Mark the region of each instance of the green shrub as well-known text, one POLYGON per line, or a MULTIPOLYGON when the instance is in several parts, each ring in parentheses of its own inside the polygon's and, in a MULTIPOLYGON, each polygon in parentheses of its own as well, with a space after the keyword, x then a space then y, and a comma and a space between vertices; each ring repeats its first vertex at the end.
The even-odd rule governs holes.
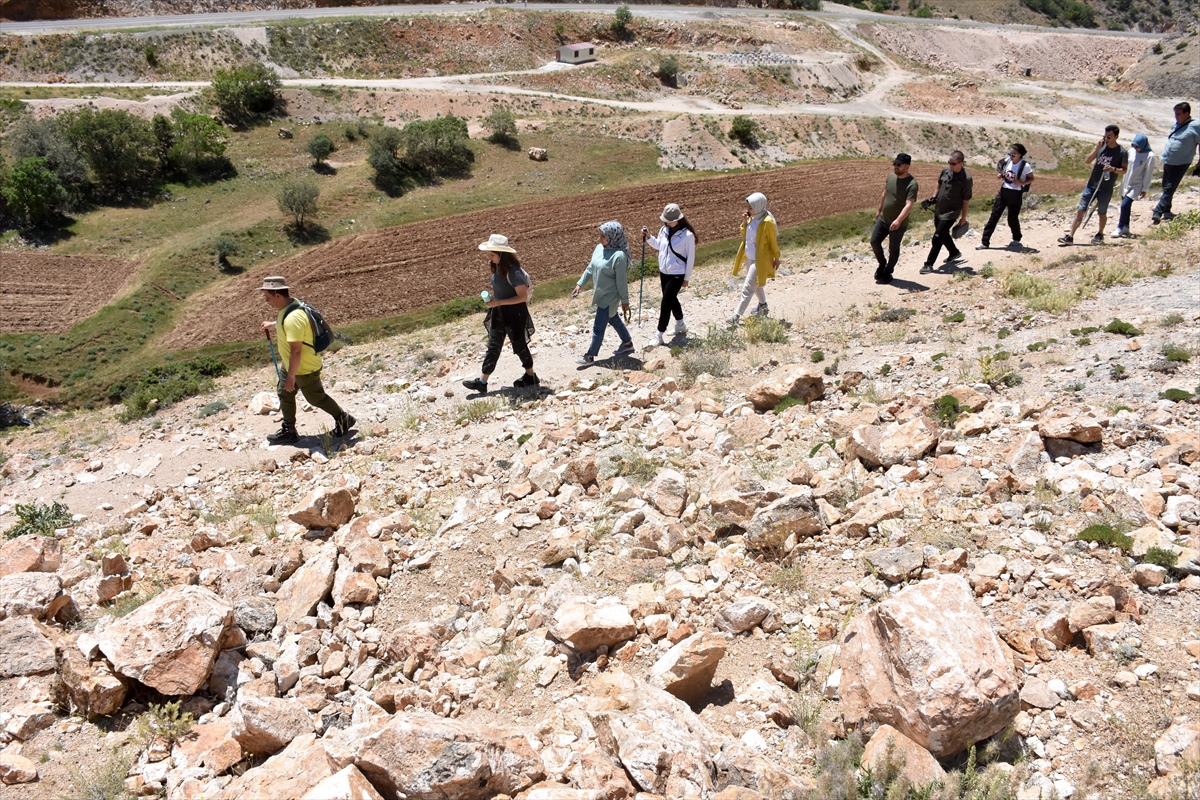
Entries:
POLYGON ((260 63, 254 62, 230 70, 218 69, 212 81, 211 92, 220 114, 225 121, 236 126, 243 126, 271 112, 277 103, 280 84, 279 78, 275 71, 260 63))
POLYGON ((1156 546, 1148 549, 1142 559, 1143 563, 1169 568, 1175 567, 1178 562, 1179 556, 1174 551, 1156 546))
POLYGON ((17 503, 13 509, 20 522, 4 531, 4 538, 9 539, 31 534, 51 536, 55 529, 69 526, 73 521, 72 514, 67 506, 57 502, 47 505, 35 501, 29 504, 17 503))
POLYGON ((84 761, 90 766, 86 771, 77 767, 70 767, 71 783, 70 789, 59 796, 60 800, 133 800, 133 796, 127 791, 124 783, 132 763, 132 757, 114 755, 108 758, 90 757, 84 761))
POLYGON ((1162 346, 1162 354, 1167 361, 1180 362, 1186 362, 1190 361, 1191 355, 1191 351, 1186 347, 1173 343, 1168 343, 1162 346))
POLYGON ((758 135, 759 127, 756 121, 747 116, 739 115, 732 118, 729 134, 730 138, 741 143, 746 147, 753 148, 758 145, 758 135))
POLYGON ((1160 319, 1159 324, 1164 327, 1174 327, 1184 323, 1186 320, 1184 316, 1176 312, 1173 312, 1160 319))
POLYGON ((872 321, 888 323, 904 322, 916 314, 915 310, 908 308, 895 308, 881 311, 872 318, 872 321))
POLYGON ((228 236, 221 235, 215 241, 213 247, 219 263, 223 266, 227 266, 229 257, 240 253, 240 247, 236 240, 228 236))
POLYGON ((203 406, 197 414, 197 418, 202 419, 211 416, 228 409, 228 405, 221 401, 213 401, 203 406))
POLYGON ((92 187, 86 161, 67 133, 65 119, 57 117, 38 120, 26 115, 19 120, 6 138, 12 156, 18 161, 29 158, 41 158, 55 175, 66 193, 66 210, 75 210, 85 208, 91 199, 92 187))
POLYGON ((940 397, 934 402, 933 408, 935 416, 944 427, 953 427, 962 411, 959 401, 952 395, 947 394, 940 397))
POLYGON ((26 228, 37 229, 45 226, 57 217, 61 209, 66 208, 68 196, 57 176, 50 168, 45 159, 38 157, 20 159, 13 167, 0 189, 9 210, 26 228))
POLYGON ((820 363, 825 359, 825 355, 823 351, 819 350, 815 350, 811 352, 810 358, 813 363, 820 363))
POLYGON ((1130 337, 1142 335, 1143 331, 1131 324, 1122 321, 1117 318, 1115 318, 1103 328, 1104 332, 1122 335, 1130 337))
POLYGON ((398 153, 404 142, 400 130, 392 127, 383 127, 371 138, 368 150, 367 162, 374 170, 373 182, 376 187, 390 195, 397 195, 403 192, 406 171, 403 159, 398 153))
POLYGON ((701 350, 685 352, 681 358, 682 382, 685 388, 690 388, 700 374, 707 374, 717 377, 724 377, 730 375, 730 358, 727 353, 718 351, 701 350))
POLYGON ((1110 376, 1112 380, 1117 381, 1127 379, 1129 375, 1126 367, 1120 364, 1114 364, 1110 366, 1110 376))
POLYGON ((463 298, 457 298, 435 307, 433 314, 436 324, 443 324, 465 316, 487 310, 487 306, 479 295, 463 298))
POLYGON ((963 322, 965 319, 965 313, 960 311, 954 314, 943 317, 943 322, 949 324, 954 324, 963 322))
POLYGON ((1085 542, 1094 542, 1106 547, 1117 547, 1126 552, 1132 549, 1133 541, 1131 537, 1108 525, 1102 524, 1096 524, 1087 527, 1078 533, 1077 540, 1085 542))
POLYGON ((658 67, 655 73, 656 77, 665 85, 673 87, 677 86, 679 66, 678 62, 673 55, 668 55, 660 60, 658 67))
POLYGON ((792 407, 799 405, 803 405, 804 401, 797 397, 787 396, 780 401, 773 409, 776 414, 780 414, 792 407))
POLYGON ((61 114, 61 122, 67 135, 85 161, 93 178, 93 194, 105 202, 126 203, 151 195, 157 190, 160 165, 156 138, 148 121, 122 110, 85 107, 61 114))
POLYGON ((632 12, 627 4, 620 4, 614 12, 614 17, 610 24, 610 29, 619 37, 624 37, 628 35, 629 31, 629 26, 632 22, 633 18, 632 12))
POLYGON ((474 160, 474 155, 466 143, 469 139, 466 121, 453 114, 434 119, 410 122, 399 132, 405 151, 404 165, 408 171, 427 181, 431 181, 441 176, 455 176, 467 174, 474 160))
POLYGON ((1171 388, 1159 393, 1159 397, 1174 402, 1185 402, 1193 399, 1193 394, 1185 390, 1176 388, 1171 388))
POLYGON ((152 123, 164 169, 193 180, 211 181, 226 177, 235 173, 232 163, 224 155, 228 140, 225 128, 210 116, 189 112, 177 107, 172 110, 170 120, 161 114, 153 116, 152 123))
POLYGON ((780 320, 769 317, 758 317, 752 316, 745 321, 745 329, 746 339, 750 344, 763 343, 786 343, 788 339, 788 333, 787 329, 780 320))
POLYGON ((318 209, 317 202, 320 190, 315 181, 309 179, 287 180, 280 189, 276 196, 277 204, 280 211, 291 217, 292 224, 296 229, 303 230, 316 214, 318 209))
POLYGON ((482 120, 483 127, 491 131, 487 141, 513 149, 520 147, 517 137, 518 130, 515 116, 505 107, 498 105, 482 120))
POLYGON ((159 408, 182 399, 204 393, 212 387, 213 379, 226 374, 229 370, 225 363, 213 357, 205 356, 183 363, 173 363, 151 368, 132 389, 120 384, 110 391, 110 399, 124 401, 125 409, 121 417, 123 421, 130 421, 151 415, 159 408))
POLYGON ((159 737, 167 741, 169 746, 187 734, 195 723, 195 717, 190 712, 181 712, 181 700, 160 704, 151 703, 147 712, 139 716, 136 727, 139 738, 147 745, 159 737))
POLYGON ((1011 330, 1007 328, 1002 328, 997 331, 997 338, 1002 340, 1006 338, 1011 334, 1011 330))
POLYGON ((319 133, 310 139, 307 145, 307 151, 317 165, 321 164, 337 149, 330 137, 323 133, 319 133))

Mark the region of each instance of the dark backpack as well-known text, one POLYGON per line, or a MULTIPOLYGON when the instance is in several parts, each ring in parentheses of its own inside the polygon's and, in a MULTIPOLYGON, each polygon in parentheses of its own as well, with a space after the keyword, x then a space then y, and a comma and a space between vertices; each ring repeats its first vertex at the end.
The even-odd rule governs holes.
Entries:
MULTIPOLYGON (((1015 165, 1012 165, 1010 159, 1004 158, 998 162, 997 171, 1002 174, 1007 171, 1007 167, 1011 166, 1017 179, 1020 180, 1022 172, 1026 163, 1024 158, 1020 159, 1015 165)), ((1032 183, 1028 183, 1020 187, 1021 193, 1029 193, 1032 183)))
POLYGON ((297 299, 293 299, 284 314, 284 319, 295 310, 301 310, 306 313, 314 336, 314 342, 311 346, 316 353, 324 352, 330 345, 334 337, 333 331, 321 313, 313 307, 297 299))

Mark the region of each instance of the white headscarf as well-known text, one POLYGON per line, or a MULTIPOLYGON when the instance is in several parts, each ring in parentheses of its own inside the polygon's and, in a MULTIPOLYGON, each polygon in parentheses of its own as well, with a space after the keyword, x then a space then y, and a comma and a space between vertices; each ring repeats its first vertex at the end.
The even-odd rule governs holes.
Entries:
POLYGON ((761 221, 765 216, 767 212, 767 199, 765 195, 759 192, 756 192, 745 198, 749 204, 753 212, 752 221, 761 221))

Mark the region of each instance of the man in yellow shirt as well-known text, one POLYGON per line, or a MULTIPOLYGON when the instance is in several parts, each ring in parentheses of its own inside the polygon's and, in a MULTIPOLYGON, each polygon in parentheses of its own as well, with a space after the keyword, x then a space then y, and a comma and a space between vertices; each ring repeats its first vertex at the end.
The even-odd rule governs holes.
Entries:
POLYGON ((286 279, 282 277, 266 277, 260 289, 267 304, 277 310, 276 320, 262 322, 260 328, 268 333, 274 327, 279 345, 279 355, 286 373, 277 389, 283 418, 280 430, 266 438, 270 444, 295 444, 299 439, 296 428, 296 394, 298 389, 313 407, 322 409, 332 416, 335 424, 333 435, 340 438, 351 431, 356 421, 325 393, 320 376, 322 360, 313 347, 315 338, 307 313, 291 299, 286 279))

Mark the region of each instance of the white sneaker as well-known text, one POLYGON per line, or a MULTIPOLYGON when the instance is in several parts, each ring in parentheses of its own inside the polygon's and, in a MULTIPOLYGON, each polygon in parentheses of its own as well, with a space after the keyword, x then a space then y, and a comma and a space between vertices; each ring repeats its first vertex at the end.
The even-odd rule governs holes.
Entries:
POLYGON ((680 319, 675 322, 674 331, 675 334, 683 334, 687 332, 688 328, 685 321, 682 319, 680 319))
POLYGON ((650 346, 665 346, 664 333, 660 331, 656 331, 651 341, 650 346))

